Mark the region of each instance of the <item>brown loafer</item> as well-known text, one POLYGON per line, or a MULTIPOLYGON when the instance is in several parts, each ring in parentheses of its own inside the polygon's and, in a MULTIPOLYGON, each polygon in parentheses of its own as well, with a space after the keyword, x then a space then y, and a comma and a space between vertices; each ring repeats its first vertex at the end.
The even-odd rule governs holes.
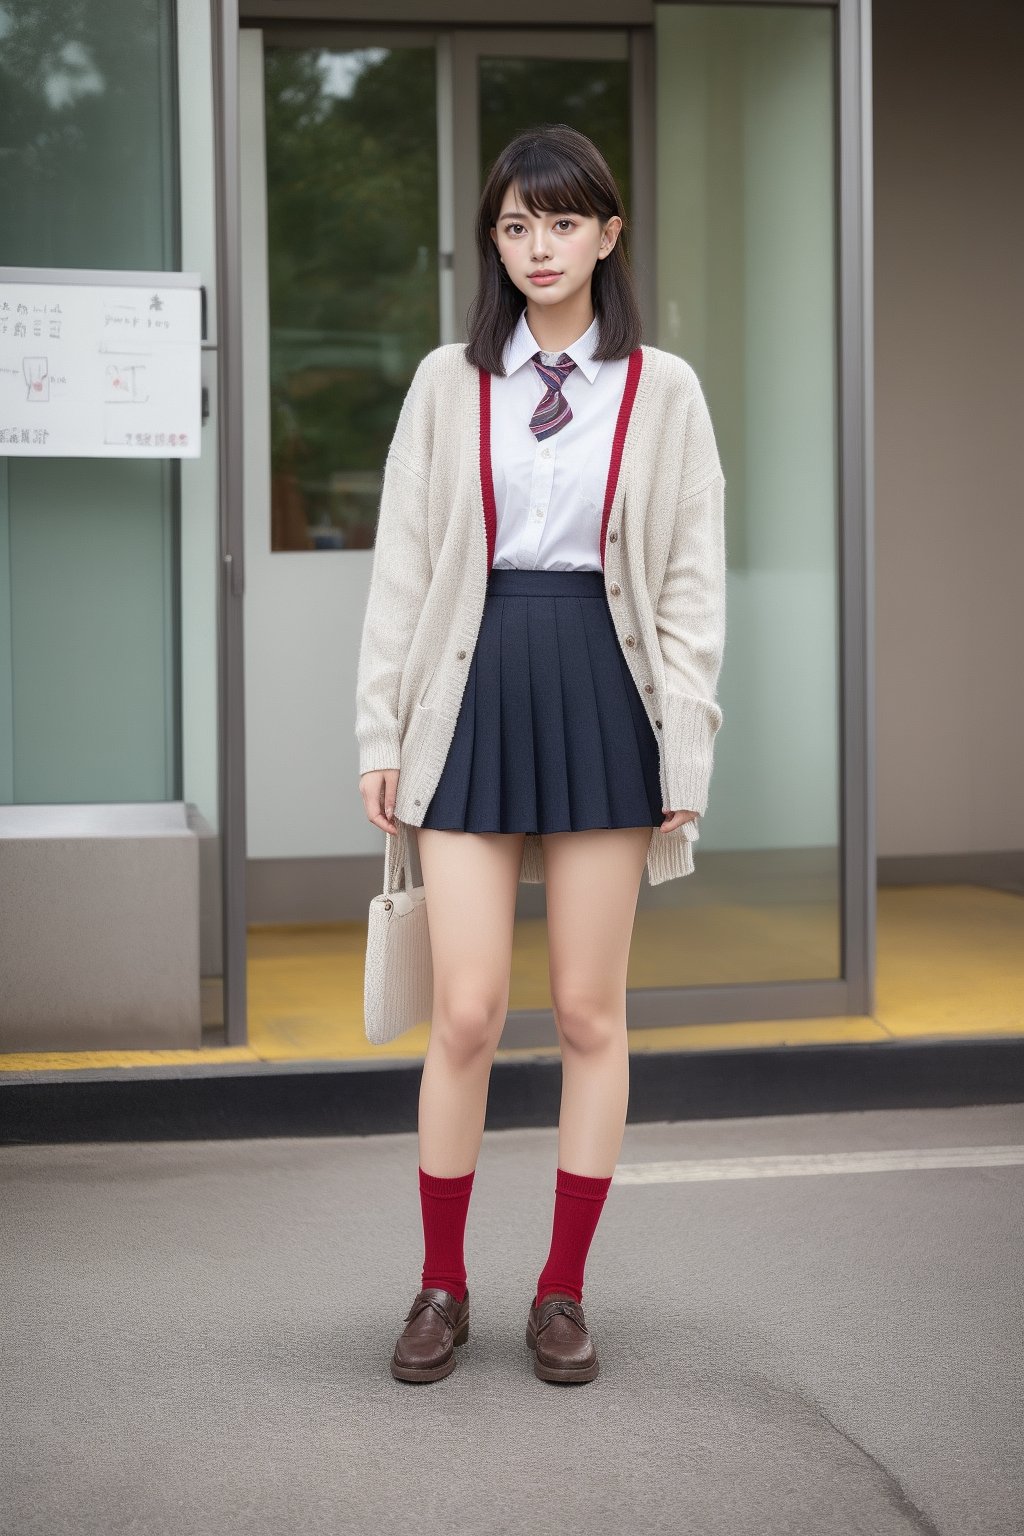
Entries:
POLYGON ((594 1341, 587 1326, 582 1305, 566 1293, 547 1293, 536 1307, 531 1304, 528 1321, 526 1343, 535 1353, 534 1372, 540 1379, 559 1382, 585 1382, 595 1378, 599 1370, 599 1362, 594 1341))
POLYGON ((397 1379, 412 1382, 424 1382, 442 1379, 456 1369, 455 1347, 467 1341, 469 1325, 469 1289, 461 1303, 448 1290, 429 1286, 418 1292, 406 1317, 406 1325, 396 1344, 391 1363, 391 1373, 397 1379))

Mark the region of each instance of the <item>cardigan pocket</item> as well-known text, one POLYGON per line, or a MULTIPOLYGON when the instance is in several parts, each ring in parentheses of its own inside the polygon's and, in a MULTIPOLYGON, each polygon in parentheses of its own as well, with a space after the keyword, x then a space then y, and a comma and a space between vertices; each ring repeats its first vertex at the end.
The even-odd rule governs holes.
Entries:
POLYGON ((430 695, 432 694, 440 666, 440 661, 437 661, 432 668, 426 684, 418 700, 418 708, 430 708, 430 695))
POLYGON ((400 744, 400 757, 402 766, 408 767, 413 760, 418 760, 423 732, 429 734, 437 713, 429 706, 424 706, 417 700, 402 730, 400 744))

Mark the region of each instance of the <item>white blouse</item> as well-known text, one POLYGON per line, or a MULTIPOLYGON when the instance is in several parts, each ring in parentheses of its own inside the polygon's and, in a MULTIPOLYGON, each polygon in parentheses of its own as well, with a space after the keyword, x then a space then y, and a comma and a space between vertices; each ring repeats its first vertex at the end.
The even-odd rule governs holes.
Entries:
POLYGON ((615 425, 625 385, 628 358, 597 360, 592 354, 599 337, 598 316, 578 340, 556 352, 542 351, 530 330, 524 309, 504 351, 505 376, 491 376, 491 453, 497 517, 494 567, 519 569, 601 570, 600 538, 603 504, 615 425), (542 361, 554 363, 564 350, 578 364, 564 381, 562 393, 572 409, 572 419, 555 434, 539 442, 528 424, 546 389, 530 358, 540 349, 542 361))

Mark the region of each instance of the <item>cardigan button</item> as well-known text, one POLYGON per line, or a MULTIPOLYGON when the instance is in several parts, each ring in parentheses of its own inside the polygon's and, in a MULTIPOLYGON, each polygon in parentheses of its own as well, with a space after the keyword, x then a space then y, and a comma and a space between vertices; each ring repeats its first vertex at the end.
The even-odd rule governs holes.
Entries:
POLYGON ((617 539, 617 532, 612 531, 614 532, 610 532, 609 537, 610 542, 615 542, 617 539))
POLYGON ((627 635, 625 638, 625 642, 629 647, 635 646, 636 642, 634 635, 627 635))
POLYGON ((415 798, 414 803, 417 807, 421 805, 421 801, 420 799, 416 799, 415 798))
POLYGON ((653 686, 648 683, 644 685, 644 689, 648 694, 653 693, 653 686))
POLYGON ((662 728, 662 720, 655 720, 655 724, 658 729, 662 728))
POLYGON ((615 596, 620 595, 621 589, 618 584, 614 583, 610 586, 610 593, 615 596))
POLYGON ((458 659, 464 659, 466 655, 466 650, 461 650, 457 653, 458 659))

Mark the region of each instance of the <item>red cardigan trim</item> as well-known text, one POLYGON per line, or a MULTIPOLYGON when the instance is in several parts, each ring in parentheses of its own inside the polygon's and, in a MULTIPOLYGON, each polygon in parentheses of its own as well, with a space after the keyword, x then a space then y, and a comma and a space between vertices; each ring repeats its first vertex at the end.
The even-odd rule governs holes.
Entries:
MULTIPOLYGON (((605 564, 605 547, 607 527, 618 479, 624 445, 643 362, 642 348, 637 347, 629 354, 626 380, 615 426, 603 508, 600 541, 601 568, 605 564)), ((479 372, 479 414, 480 422, 479 465, 487 540, 488 572, 493 568, 496 539, 496 500, 494 491, 491 449, 491 374, 481 367, 479 372)))
POLYGON ((493 565, 496 539, 496 501, 494 491, 491 451, 491 374, 479 366, 480 411, 479 466, 483 499, 488 554, 487 569, 489 573, 493 565))

